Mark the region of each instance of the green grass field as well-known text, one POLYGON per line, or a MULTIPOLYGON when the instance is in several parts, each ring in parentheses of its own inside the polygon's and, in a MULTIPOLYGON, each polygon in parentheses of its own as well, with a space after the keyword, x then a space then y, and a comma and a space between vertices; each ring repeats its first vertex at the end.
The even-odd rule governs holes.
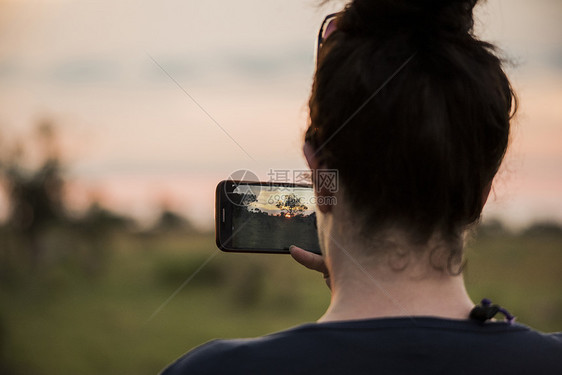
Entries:
MULTIPOLYGON (((144 236, 117 233, 107 243, 108 251, 104 251, 105 266, 95 272, 78 272, 72 264, 58 264, 28 272, 0 288, 0 374, 155 374, 167 364, 194 346, 215 338, 246 337, 260 335, 318 319, 328 305, 329 293, 321 276, 298 265, 287 255, 228 254, 217 251, 212 235, 174 235, 144 236), (208 262, 173 298, 169 298, 204 262, 208 262)), ((487 297, 509 309, 521 322, 543 331, 562 330, 562 237, 558 235, 526 236, 483 236, 469 244, 466 276, 469 292, 475 301, 487 297)))

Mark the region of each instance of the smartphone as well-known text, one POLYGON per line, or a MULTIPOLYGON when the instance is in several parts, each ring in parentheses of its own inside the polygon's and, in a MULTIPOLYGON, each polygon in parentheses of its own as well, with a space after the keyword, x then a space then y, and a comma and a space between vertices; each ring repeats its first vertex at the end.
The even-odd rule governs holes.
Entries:
POLYGON ((231 180, 225 180, 218 184, 216 190, 215 230, 217 246, 223 251, 232 252, 281 253, 289 253, 289 246, 293 244, 310 251, 320 254, 320 248, 317 234, 314 191, 312 185, 302 184, 231 180))

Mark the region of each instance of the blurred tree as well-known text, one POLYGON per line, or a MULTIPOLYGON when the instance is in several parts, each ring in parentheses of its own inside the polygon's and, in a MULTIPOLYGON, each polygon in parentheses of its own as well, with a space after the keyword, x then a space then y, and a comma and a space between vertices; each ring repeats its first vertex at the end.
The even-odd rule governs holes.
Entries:
POLYGON ((505 226, 501 220, 496 218, 491 218, 479 223, 476 229, 476 236, 481 237, 495 237, 506 236, 510 234, 509 230, 505 226))
POLYGON ((174 211, 166 206, 164 206, 161 211, 161 214, 152 228, 152 231, 159 233, 166 232, 176 231, 189 233, 196 232, 196 229, 193 225, 187 218, 180 214, 174 211))
POLYGON ((81 227, 90 228, 88 229, 98 235, 101 232, 107 232, 112 230, 123 231, 134 227, 134 221, 128 217, 121 215, 102 206, 100 202, 96 200, 94 200, 86 212, 83 216, 74 220, 75 224, 77 224, 81 227))
MULTIPOLYGON (((56 129, 51 121, 43 121, 38 124, 30 138, 24 143, 15 140, 12 144, 2 144, 0 150, 0 181, 9 202, 8 221, 0 233, 5 244, 0 250, 6 256, 2 258, 16 257, 22 260, 28 258, 32 266, 62 263, 73 264, 90 273, 101 269, 107 254, 107 244, 108 234, 118 231, 125 231, 132 227, 133 221, 127 217, 121 216, 104 208, 95 200, 85 214, 79 217, 70 216, 64 206, 64 173, 56 129)), ((0 267, 16 269, 16 266, 0 265, 0 267)))
POLYGON ((0 176, 9 201, 8 226, 11 230, 18 234, 33 261, 37 262, 42 252, 42 244, 39 238, 41 234, 48 226, 65 220, 63 204, 63 180, 55 129, 50 121, 42 121, 35 130, 35 139, 37 144, 31 148, 37 155, 37 166, 33 168, 28 158, 28 151, 18 141, 11 150, 8 145, 2 145, 4 153, 0 156, 0 176))
POLYGON ((562 236, 562 227, 559 223, 552 221, 540 221, 532 224, 525 230, 523 234, 529 236, 535 236, 539 237, 548 236, 558 237, 562 236))
POLYGON ((80 217, 72 219, 67 228, 72 231, 71 236, 75 238, 74 245, 72 251, 72 257, 79 267, 89 275, 99 275, 104 268, 109 254, 111 245, 110 242, 112 233, 121 233, 130 231, 134 226, 134 221, 127 217, 116 213, 102 206, 99 201, 94 200, 84 215, 80 217))

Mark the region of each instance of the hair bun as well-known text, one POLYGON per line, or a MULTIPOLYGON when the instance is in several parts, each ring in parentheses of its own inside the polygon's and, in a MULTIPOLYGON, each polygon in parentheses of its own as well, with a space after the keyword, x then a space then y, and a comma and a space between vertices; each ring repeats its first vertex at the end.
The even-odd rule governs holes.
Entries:
POLYGON ((395 31, 399 29, 403 29, 428 33, 445 33, 459 35, 465 35, 471 33, 473 26, 473 8, 479 0, 354 0, 348 5, 346 14, 341 22, 353 29, 353 24, 363 30, 374 32, 395 31))

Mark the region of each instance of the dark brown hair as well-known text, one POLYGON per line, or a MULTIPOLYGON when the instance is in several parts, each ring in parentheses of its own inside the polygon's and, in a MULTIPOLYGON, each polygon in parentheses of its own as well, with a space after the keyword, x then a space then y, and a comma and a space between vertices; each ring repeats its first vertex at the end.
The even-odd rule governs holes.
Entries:
POLYGON ((473 9, 477 0, 356 0, 350 2, 337 18, 337 29, 328 37, 320 51, 310 99, 310 123, 305 138, 313 147, 325 167, 338 169, 341 183, 354 211, 364 217, 365 232, 396 226, 406 231, 414 242, 424 244, 437 233, 448 242, 456 241, 467 226, 477 221, 481 215, 483 195, 498 170, 508 146, 511 116, 515 111, 515 97, 493 45, 477 39, 473 34, 473 9), (409 59, 408 63, 397 73, 398 68, 409 59))

